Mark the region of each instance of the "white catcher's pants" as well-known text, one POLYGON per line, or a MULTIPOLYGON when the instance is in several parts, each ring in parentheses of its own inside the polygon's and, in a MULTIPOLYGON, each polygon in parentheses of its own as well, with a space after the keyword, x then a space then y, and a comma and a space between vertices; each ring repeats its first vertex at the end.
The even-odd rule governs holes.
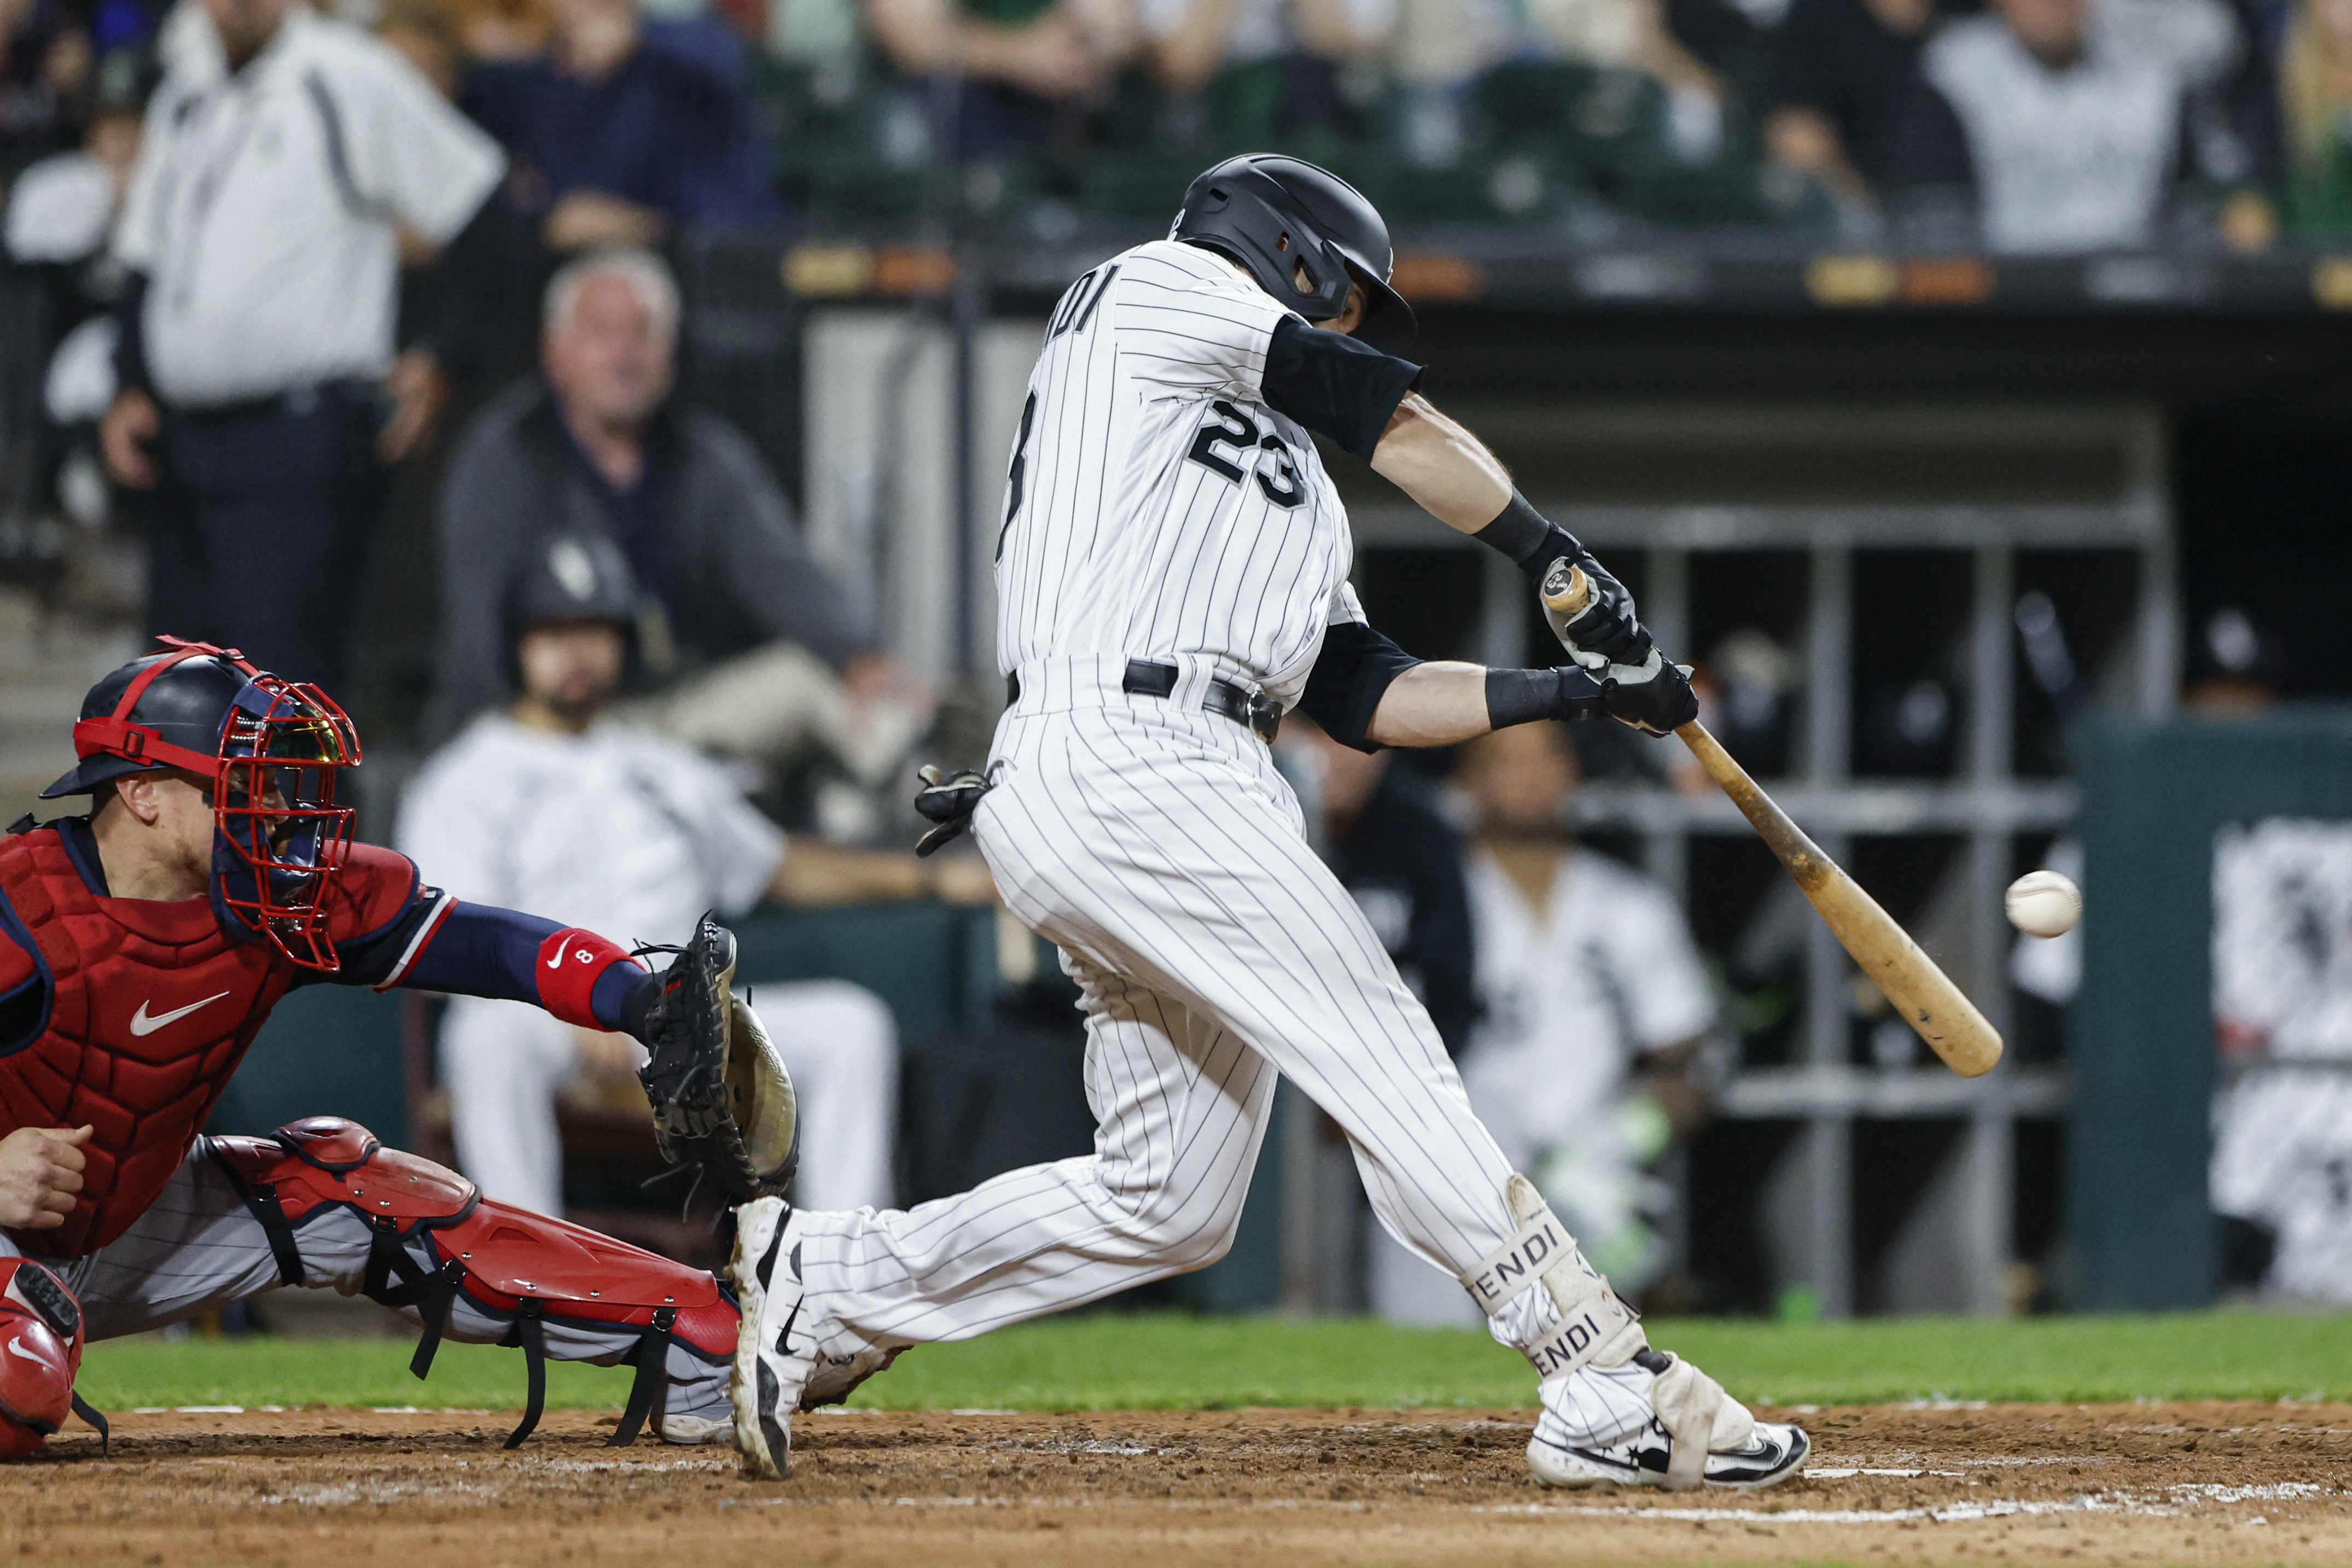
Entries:
POLYGON ((998 728, 993 791, 981 803, 973 831, 1010 908, 1060 947, 1082 994, 1088 1034, 1085 1084, 1098 1124, 1095 1154, 999 1176, 968 1193, 898 1211, 808 1216, 803 1272, 845 1327, 876 1343, 957 1340, 1214 1261, 1229 1249, 1270 1113, 1277 1072, 1289 1075, 1349 1135, 1365 1186, 1382 1222, 1420 1256, 1461 1277, 1516 1234, 1502 1195, 1510 1166, 1474 1113, 1437 1034, 1356 905, 1304 840, 1297 804, 1253 732, 1198 707, 1208 670, 1188 663, 1171 699, 1125 695, 1118 687, 1124 661, 1050 661, 1021 671, 1022 697, 998 728))
MULTIPOLYGON (((898 1051, 893 1015, 874 993, 844 980, 751 985, 751 998, 793 1076, 802 1121, 802 1155, 794 1197, 805 1206, 830 1209, 887 1205, 892 1199, 892 1131, 897 1107, 898 1051)), ((572 1027, 526 1003, 453 997, 441 1023, 442 1073, 448 1091, 458 1166, 488 1196, 545 1215, 562 1216, 562 1156, 555 1109, 557 1093, 576 1071, 572 1027)))

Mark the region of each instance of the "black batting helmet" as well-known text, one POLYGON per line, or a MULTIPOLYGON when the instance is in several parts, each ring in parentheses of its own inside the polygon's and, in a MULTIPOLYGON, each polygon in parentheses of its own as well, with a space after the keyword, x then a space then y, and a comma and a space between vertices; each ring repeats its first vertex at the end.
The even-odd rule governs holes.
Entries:
POLYGON ((549 539, 512 581, 507 607, 510 630, 516 637, 534 627, 568 622, 598 621, 634 630, 637 615, 637 587, 626 557, 611 539, 593 534, 562 534, 549 539))
POLYGON ((1389 353, 1410 348, 1418 329, 1412 309, 1389 284, 1393 259, 1388 227, 1372 204, 1340 178, 1303 160, 1262 152, 1235 157, 1209 169, 1192 182, 1168 237, 1210 246, 1234 258, 1279 302, 1311 322, 1330 319, 1345 312, 1351 281, 1362 286, 1367 295, 1364 318, 1353 335, 1389 353))
POLYGON ((639 650, 641 597, 634 571, 622 549, 608 538, 593 534, 560 534, 544 541, 510 582, 505 599, 507 634, 505 648, 509 680, 520 683, 520 643, 533 629, 570 622, 603 622, 614 626, 622 635, 627 657, 633 664, 639 650))

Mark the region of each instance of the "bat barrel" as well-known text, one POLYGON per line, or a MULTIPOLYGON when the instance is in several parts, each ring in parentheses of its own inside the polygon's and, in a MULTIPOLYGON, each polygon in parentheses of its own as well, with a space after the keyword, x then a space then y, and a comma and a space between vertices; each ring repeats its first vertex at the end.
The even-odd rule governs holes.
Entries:
POLYGON ((1881 906, 1800 830, 1698 722, 1694 721, 1676 731, 1704 769, 1742 811, 1859 967, 1940 1059, 1963 1077, 1978 1077, 1998 1063, 2004 1049, 2001 1038, 1976 1007, 1881 906))

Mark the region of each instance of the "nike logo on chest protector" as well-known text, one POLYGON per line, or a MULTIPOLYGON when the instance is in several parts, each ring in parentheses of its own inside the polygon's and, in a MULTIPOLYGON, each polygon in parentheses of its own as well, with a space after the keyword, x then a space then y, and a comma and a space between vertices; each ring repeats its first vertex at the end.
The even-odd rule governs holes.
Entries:
POLYGON ((151 1002, 143 1000, 130 1022, 130 1031, 135 1037, 144 1037, 231 994, 225 990, 210 997, 159 1015, 150 1016, 148 1011, 151 1002))

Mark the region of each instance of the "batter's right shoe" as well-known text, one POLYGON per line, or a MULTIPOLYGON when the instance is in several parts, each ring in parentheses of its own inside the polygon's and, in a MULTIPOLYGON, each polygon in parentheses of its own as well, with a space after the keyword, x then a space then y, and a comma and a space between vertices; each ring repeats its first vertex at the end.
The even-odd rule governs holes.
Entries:
POLYGON ((1695 1367, 1669 1354, 1644 1348, 1624 1364, 1609 1367, 1588 1365, 1541 1384, 1542 1409, 1527 1453, 1533 1475, 1543 1485, 1568 1488, 1645 1485, 1750 1490, 1769 1487, 1799 1472, 1810 1453, 1810 1439, 1797 1426, 1757 1421, 1695 1367), (1677 1416, 1676 1427, 1706 1422, 1707 1448, 1701 1461, 1675 1464, 1677 1444, 1661 1407, 1677 1416))
POLYGON ((798 1410, 817 1360, 819 1325, 801 1274, 801 1216, 785 1200, 770 1197, 741 1206, 736 1212, 736 1235, 730 1268, 742 1317, 730 1389, 736 1441, 743 1470, 766 1479, 783 1479, 789 1466, 791 1416, 798 1410))

